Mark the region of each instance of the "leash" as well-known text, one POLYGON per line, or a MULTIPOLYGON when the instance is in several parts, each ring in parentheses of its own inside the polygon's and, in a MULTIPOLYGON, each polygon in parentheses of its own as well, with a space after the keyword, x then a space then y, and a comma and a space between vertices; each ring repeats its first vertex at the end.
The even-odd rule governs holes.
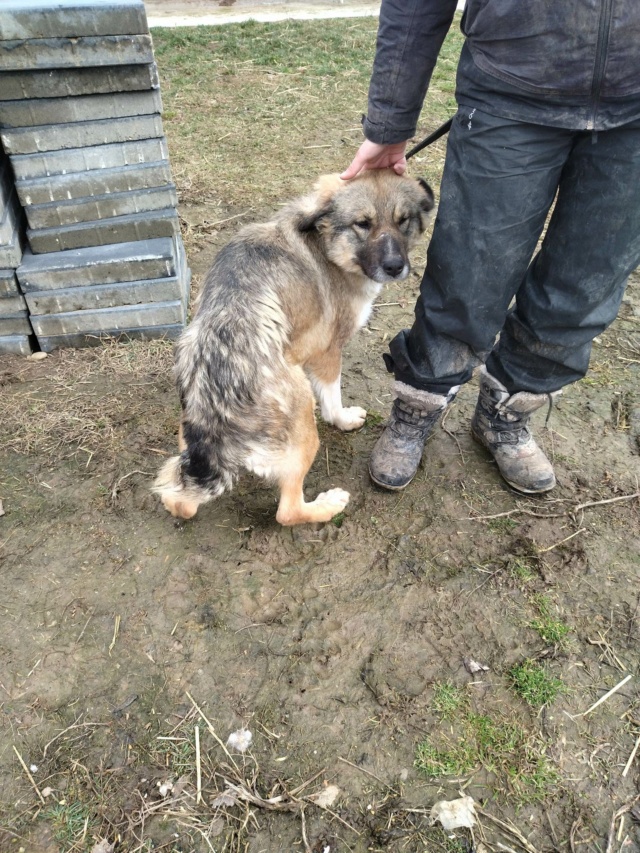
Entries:
POLYGON ((408 160, 416 154, 436 141, 443 136, 448 133, 452 125, 453 117, 446 121, 443 125, 424 139, 410 150, 405 156, 406 160, 408 160))

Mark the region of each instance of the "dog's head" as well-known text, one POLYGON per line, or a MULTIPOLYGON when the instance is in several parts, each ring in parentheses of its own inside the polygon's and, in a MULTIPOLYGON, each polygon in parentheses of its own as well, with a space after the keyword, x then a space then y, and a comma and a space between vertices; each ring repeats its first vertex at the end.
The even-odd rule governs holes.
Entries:
POLYGON ((406 278, 410 270, 409 253, 427 226, 434 203, 433 193, 426 182, 396 175, 392 170, 366 171, 353 181, 345 182, 335 175, 325 176, 318 181, 315 194, 307 198, 304 212, 300 218, 299 227, 301 231, 317 231, 323 241, 325 251, 330 260, 347 272, 360 273, 379 283, 406 278))

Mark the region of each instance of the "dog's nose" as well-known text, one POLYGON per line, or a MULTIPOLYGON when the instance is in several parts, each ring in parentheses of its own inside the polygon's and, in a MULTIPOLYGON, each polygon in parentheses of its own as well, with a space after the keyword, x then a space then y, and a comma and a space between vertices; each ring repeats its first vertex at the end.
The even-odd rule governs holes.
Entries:
POLYGON ((403 258, 400 256, 393 256, 385 258, 382 264, 382 268, 386 274, 392 277, 396 277, 403 271, 405 263, 403 258))

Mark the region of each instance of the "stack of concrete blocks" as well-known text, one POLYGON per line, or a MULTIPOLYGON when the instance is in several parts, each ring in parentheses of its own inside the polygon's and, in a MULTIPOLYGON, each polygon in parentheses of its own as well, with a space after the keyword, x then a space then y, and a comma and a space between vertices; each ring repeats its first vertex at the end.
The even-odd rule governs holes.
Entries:
POLYGON ((29 321, 26 302, 19 289, 15 272, 21 261, 23 236, 22 211, 14 188, 12 175, 8 157, 0 150, 0 353, 30 354, 33 331, 29 321))
POLYGON ((0 137, 13 167, 16 192, 26 216, 28 244, 16 274, 40 348, 46 352, 61 346, 82 346, 113 335, 135 338, 176 337, 186 320, 190 275, 179 229, 176 189, 172 181, 166 141, 163 133, 158 76, 142 0, 4 0, 0 5, 0 137))

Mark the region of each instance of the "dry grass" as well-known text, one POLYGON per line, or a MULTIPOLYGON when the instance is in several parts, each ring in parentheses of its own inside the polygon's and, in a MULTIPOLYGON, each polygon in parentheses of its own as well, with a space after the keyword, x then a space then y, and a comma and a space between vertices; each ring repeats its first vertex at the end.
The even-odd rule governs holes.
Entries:
POLYGON ((43 456, 51 460, 80 455, 88 462, 95 454, 114 457, 127 445, 133 428, 152 419, 175 420, 177 401, 170 411, 153 413, 153 398, 160 390, 172 390, 172 342, 163 341, 118 343, 112 340, 98 347, 81 350, 60 350, 44 361, 32 363, 17 359, 6 360, 8 367, 0 377, 5 405, 0 428, 0 443, 18 453, 43 456))

